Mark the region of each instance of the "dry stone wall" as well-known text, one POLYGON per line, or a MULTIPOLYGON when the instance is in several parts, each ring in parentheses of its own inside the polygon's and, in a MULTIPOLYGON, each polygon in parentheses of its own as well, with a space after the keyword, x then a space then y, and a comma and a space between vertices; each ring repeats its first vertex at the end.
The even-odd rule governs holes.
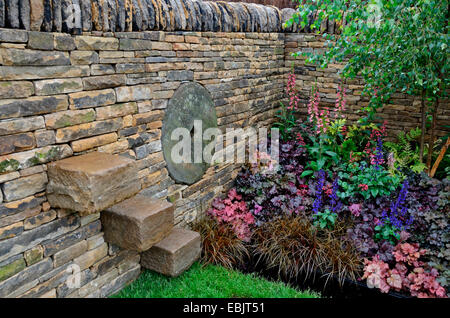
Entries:
POLYGON ((219 127, 256 127, 269 125, 274 119, 274 110, 283 96, 284 60, 284 33, 202 32, 182 31, 178 32, 154 31, 104 33, 94 32, 78 35, 2 28, 0 35, 0 297, 96 297, 110 295, 135 278, 140 273, 139 254, 124 250, 105 242, 99 213, 85 216, 79 213, 50 207, 45 192, 48 181, 47 164, 59 159, 95 151, 119 154, 136 160, 139 170, 141 193, 153 198, 168 199, 175 205, 175 223, 180 226, 205 209, 213 197, 228 187, 239 167, 230 164, 211 166, 199 181, 189 186, 176 183, 168 174, 161 147, 161 127, 168 101, 183 82, 195 81, 207 88, 213 99, 219 127), (72 274, 66 270, 73 264, 78 265, 81 272, 80 288, 69 288, 67 278, 72 274))
POLYGON ((279 9, 273 6, 267 6, 251 3, 229 3, 221 1, 216 2, 196 0, 58 0, 31 0, 27 1, 11 0, 0 0, 0 27, 6 27, 36 31, 57 32, 64 32, 76 34, 93 31, 114 32, 157 30, 172 31, 180 30, 189 31, 242 32, 281 32, 281 13, 279 9))
MULTIPOLYGON (((306 29, 299 29, 298 26, 293 26, 295 32, 285 33, 285 66, 296 73, 296 87, 299 92, 302 116, 306 119, 307 111, 307 105, 313 86, 317 87, 319 94, 321 107, 333 107, 337 96, 337 89, 339 85, 345 87, 347 95, 347 106, 346 117, 353 122, 360 118, 362 114, 359 110, 363 107, 368 105, 368 98, 362 95, 363 81, 357 78, 352 80, 342 80, 338 72, 344 66, 340 64, 330 64, 325 70, 305 63, 305 58, 301 56, 293 58, 292 53, 300 51, 306 52, 323 51, 327 45, 325 40, 321 34, 304 33, 306 29)), ((415 98, 405 94, 397 93, 392 96, 391 101, 379 110, 378 114, 381 122, 386 121, 387 130, 390 138, 394 139, 400 131, 408 131, 421 125, 421 114, 420 110, 421 104, 420 97, 415 98)), ((441 100, 437 116, 437 136, 446 136, 450 131, 449 126, 450 118, 450 100, 441 100)), ((328 25, 321 30, 331 33, 336 32, 335 26, 328 25)))
MULTIPOLYGON (((229 188, 240 165, 226 164, 210 166, 200 180, 190 185, 176 183, 169 175, 162 150, 161 139, 162 122, 169 100, 184 82, 197 82, 211 94, 219 128, 268 127, 275 119, 274 114, 284 96, 284 81, 293 61, 298 79, 297 83, 305 102, 312 83, 317 81, 323 102, 333 103, 339 79, 334 65, 326 70, 319 70, 291 57, 290 53, 300 48, 321 49, 324 43, 319 36, 303 33, 309 31, 294 25, 289 32, 282 32, 281 23, 291 14, 291 10, 247 4, 185 0, 121 0, 113 1, 83 0, 0 0, 0 135, 0 297, 103 297, 112 294, 137 277, 140 272, 140 255, 105 242, 99 213, 83 216, 77 212, 52 208, 47 200, 46 189, 48 181, 47 164, 60 159, 95 151, 121 155, 135 160, 139 171, 141 193, 155 199, 166 199, 174 204, 175 225, 184 226, 198 214, 203 212, 215 196, 229 188), (79 285, 72 285, 70 278, 78 269, 80 273, 79 285), (82 15, 70 15, 69 9, 82 15)), ((384 114, 393 130, 410 128, 419 121, 417 113, 410 113, 408 105, 418 103, 401 95, 384 114)), ((360 83, 347 82, 350 111, 365 103, 360 97, 360 83)), ((439 115, 440 121, 448 121, 449 112, 447 105, 439 115)), ((334 32, 336 25, 326 24, 326 32, 334 32)))

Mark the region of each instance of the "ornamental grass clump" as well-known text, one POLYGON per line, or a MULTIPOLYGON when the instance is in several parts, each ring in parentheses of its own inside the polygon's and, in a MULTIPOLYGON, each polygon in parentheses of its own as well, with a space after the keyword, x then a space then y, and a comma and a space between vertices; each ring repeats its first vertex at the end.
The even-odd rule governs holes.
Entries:
POLYGON ((230 225, 218 223, 209 216, 205 216, 193 222, 192 229, 200 233, 202 242, 202 251, 201 260, 203 264, 212 264, 221 265, 227 268, 231 269, 236 267, 243 263, 243 259, 249 254, 247 248, 242 240, 238 238, 235 232, 230 225))
POLYGON ((342 285, 345 278, 357 279, 362 266, 362 260, 351 244, 342 239, 345 232, 345 226, 341 223, 337 223, 333 231, 322 231, 317 228, 306 218, 298 216, 290 217, 284 216, 267 223, 254 231, 252 248, 259 263, 263 263, 268 269, 273 268, 278 269, 278 274, 289 279, 304 275, 305 279, 312 277, 314 280, 316 273, 328 278, 335 276, 342 285))

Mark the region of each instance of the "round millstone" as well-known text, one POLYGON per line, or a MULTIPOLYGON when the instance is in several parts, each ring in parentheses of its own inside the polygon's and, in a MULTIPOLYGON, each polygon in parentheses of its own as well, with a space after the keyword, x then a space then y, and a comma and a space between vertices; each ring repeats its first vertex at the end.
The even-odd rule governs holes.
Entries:
MULTIPOLYGON (((172 148, 180 142, 180 140, 171 140, 172 132, 178 128, 185 128, 190 136, 195 136, 195 134, 201 132, 194 132, 194 120, 199 120, 202 124, 202 128, 201 135, 207 128, 217 128, 217 119, 213 100, 208 90, 198 83, 190 82, 181 85, 175 92, 173 96, 169 101, 163 121, 162 132, 162 147, 164 156, 170 176, 179 183, 192 184, 201 179, 208 166, 207 162, 194 163, 194 147, 192 146, 194 143, 193 137, 189 143, 191 146, 191 158, 190 162, 175 163, 172 157, 172 148)), ((202 153, 204 148, 210 141, 205 140, 199 135, 202 141, 202 153)))

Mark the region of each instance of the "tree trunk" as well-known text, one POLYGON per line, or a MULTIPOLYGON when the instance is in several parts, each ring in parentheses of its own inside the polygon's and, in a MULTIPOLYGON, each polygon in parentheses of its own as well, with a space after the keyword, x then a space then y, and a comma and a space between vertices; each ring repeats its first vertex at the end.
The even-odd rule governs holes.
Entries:
POLYGON ((421 128, 420 147, 420 151, 419 155, 420 157, 420 161, 423 162, 424 146, 425 142, 426 124, 426 117, 425 98, 425 89, 422 90, 421 99, 421 128))
POLYGON ((433 178, 439 165, 443 158, 447 150, 450 145, 450 137, 448 137, 446 142, 443 146, 438 157, 435 162, 430 172, 430 177, 433 178))
POLYGON ((432 120, 430 137, 429 146, 427 157, 427 163, 426 163, 429 174, 431 173, 431 165, 433 149, 434 144, 435 140, 435 133, 437 117, 437 112, 439 104, 439 99, 437 98, 435 102, 435 103, 432 115, 432 120))

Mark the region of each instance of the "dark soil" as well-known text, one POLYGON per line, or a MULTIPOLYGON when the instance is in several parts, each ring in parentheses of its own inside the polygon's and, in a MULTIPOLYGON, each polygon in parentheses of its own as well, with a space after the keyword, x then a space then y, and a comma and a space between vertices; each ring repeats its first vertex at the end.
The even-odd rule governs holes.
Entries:
POLYGON ((329 275, 323 275, 319 273, 305 277, 305 275, 300 275, 296 278, 290 278, 284 277, 278 273, 278 268, 267 269, 263 264, 257 264, 256 259, 246 259, 245 266, 241 266, 240 270, 245 273, 254 273, 271 281, 282 281, 289 285, 302 290, 307 289, 321 293, 322 297, 341 299, 364 298, 384 299, 401 298, 412 298, 409 296, 395 292, 383 293, 377 289, 367 287, 366 283, 349 279, 345 279, 341 285, 335 276, 326 277, 329 275))

